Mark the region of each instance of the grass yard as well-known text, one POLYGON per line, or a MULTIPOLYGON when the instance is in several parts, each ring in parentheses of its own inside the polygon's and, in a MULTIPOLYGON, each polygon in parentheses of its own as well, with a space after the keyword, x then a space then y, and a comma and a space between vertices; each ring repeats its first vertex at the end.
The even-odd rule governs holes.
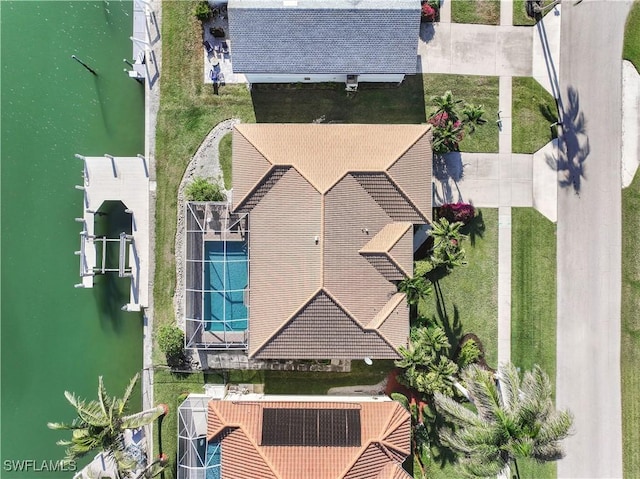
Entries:
MULTIPOLYGON (((492 367, 497 367, 497 328, 498 248, 498 209, 480 209, 478 214, 481 215, 481 226, 474 228, 475 234, 462 244, 467 254, 468 266, 459 267, 446 277, 438 281, 438 286, 434 287, 434 294, 419 306, 419 313, 425 316, 438 318, 446 327, 448 335, 459 338, 465 333, 474 332, 483 343, 487 362, 492 367)), ((432 451, 432 463, 427 467, 426 476, 430 479, 453 479, 464 477, 457 472, 453 463, 454 457, 446 450, 442 451, 434 447, 432 451)), ((458 345, 450 339, 453 349, 458 345)))
POLYGON ((307 371, 292 371, 252 370, 228 371, 229 383, 261 383, 265 385, 265 394, 310 395, 326 395, 329 389, 335 387, 367 385, 374 385, 386 378, 391 370, 395 368, 393 360, 375 360, 372 366, 368 366, 362 361, 352 361, 350 373, 307 371))
POLYGON ((402 123, 417 124, 425 122, 424 95, 422 79, 420 75, 406 77, 401 85, 389 84, 360 84, 356 94, 347 95, 343 84, 334 83, 318 84, 304 84, 276 85, 262 84, 254 86, 251 93, 256 119, 258 123, 310 123, 314 121, 340 123, 382 123, 395 124, 402 123))
POLYGON ((233 184, 232 181, 232 134, 228 132, 221 140, 219 146, 219 160, 223 176, 224 186, 227 190, 231 189, 233 184))
POLYGON ((476 24, 495 25, 499 25, 500 21, 500 0, 452 0, 451 7, 451 14, 452 22, 457 23, 476 24))
MULTIPOLYGON (((475 333, 483 343, 488 364, 494 368, 497 364, 497 293, 498 271, 498 209, 478 209, 482 226, 476 228, 473 241, 467 239, 463 244, 467 257, 468 265, 454 269, 452 273, 439 280, 433 294, 419 305, 419 314, 428 317, 435 317, 443 323, 450 337, 460 337, 466 333, 475 333)), ((457 345, 455 341, 451 346, 455 349, 457 345)), ((468 234, 468 229, 461 230, 468 234)))
MULTIPOLYGON (((556 226, 533 208, 512 208, 512 284, 511 323, 511 359, 514 364, 524 370, 529 369, 535 364, 540 365, 554 383, 556 371, 556 226)), ((554 479, 556 475, 556 463, 538 464, 533 461, 519 461, 521 476, 539 479, 554 479)))
POLYGON ((160 104, 156 133, 156 160, 157 182, 154 306, 156 325, 172 323, 174 319, 172 299, 175 291, 175 258, 174 247, 176 227, 177 189, 189 161, 212 127, 224 119, 235 117, 247 122, 255 121, 250 93, 244 85, 230 85, 220 88, 220 96, 214 95, 212 86, 203 84, 203 65, 201 37, 201 25, 192 14, 195 2, 163 1, 163 72, 160 104))
POLYGON ((636 0, 632 7, 626 22, 623 52, 623 58, 633 63, 637 70, 640 70, 640 0, 636 0))
POLYGON ((537 151, 558 135, 556 127, 551 130, 550 125, 557 121, 558 116, 556 104, 554 99, 533 77, 514 77, 512 81, 512 120, 513 124, 512 133, 512 149, 514 153, 533 153, 537 151))
POLYGON ((621 356, 622 402, 623 458, 624 477, 640 477, 640 423, 640 404, 637 399, 640 395, 640 377, 637 373, 638 364, 640 364, 640 310, 640 244, 637 233, 640 227, 640 175, 636 174, 633 183, 622 192, 622 291, 621 318, 621 356))
POLYGON ((523 369, 530 369, 535 364, 540 365, 553 381, 555 377, 556 337, 556 225, 532 208, 512 208, 512 257, 511 348, 512 362, 523 369))
POLYGON ((466 152, 498 153, 498 127, 496 123, 498 108, 499 84, 499 78, 490 76, 469 76, 446 74, 429 74, 423 76, 426 109, 428 116, 434 109, 430 100, 432 96, 441 95, 447 90, 451 90, 455 97, 474 104, 484 106, 486 123, 478 128, 473 136, 467 136, 460 144, 460 150, 466 152))

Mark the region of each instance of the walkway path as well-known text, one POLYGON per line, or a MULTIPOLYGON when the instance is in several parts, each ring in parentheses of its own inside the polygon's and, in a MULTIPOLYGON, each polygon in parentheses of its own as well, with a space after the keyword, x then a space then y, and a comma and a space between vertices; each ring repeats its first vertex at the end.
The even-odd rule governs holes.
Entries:
POLYGON ((622 109, 621 94, 622 75, 621 56, 625 21, 631 1, 607 2, 603 12, 601 1, 563 4, 560 84, 562 116, 561 154, 558 196, 557 262, 557 403, 559 407, 570 407, 573 413, 575 434, 565 441, 566 457, 558 463, 558 478, 622 478, 620 359, 621 235, 621 180, 620 165, 622 109))
POLYGON ((422 73, 446 73, 499 76, 499 150, 498 154, 458 153, 447 155, 442 163, 434 165, 434 204, 461 201, 470 202, 481 207, 497 207, 499 211, 498 320, 498 363, 510 362, 511 338, 511 206, 535 207, 552 221, 556 221, 556 174, 547 163, 553 161, 556 143, 551 143, 534 155, 512 154, 512 77, 537 75, 550 92, 552 86, 547 73, 547 63, 557 61, 559 40, 559 21, 554 11, 548 19, 554 25, 548 29, 553 35, 540 40, 539 29, 512 26, 513 5, 510 0, 501 1, 501 20, 499 26, 451 24, 451 2, 444 1, 439 24, 423 24, 419 50, 422 73))

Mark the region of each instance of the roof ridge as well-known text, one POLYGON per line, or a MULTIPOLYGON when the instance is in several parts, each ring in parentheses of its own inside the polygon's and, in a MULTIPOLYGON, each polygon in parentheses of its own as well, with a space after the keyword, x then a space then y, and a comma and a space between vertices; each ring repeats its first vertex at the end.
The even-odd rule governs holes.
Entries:
POLYGON ((404 191, 396 181, 394 177, 393 178, 387 169, 384 173, 386 174, 389 180, 398 191, 405 200, 412 208, 416 213, 426 221, 429 221, 427 216, 422 212, 412 200, 408 194, 404 191))
POLYGON ((271 335, 266 338, 263 342, 259 344, 254 353, 249 355, 252 357, 259 353, 261 349, 265 347, 267 343, 283 330, 285 326, 291 322, 296 316, 300 314, 301 310, 305 307, 314 299, 318 296, 318 294, 325 289, 321 286, 305 301, 287 318, 275 329, 271 335))
POLYGON ((419 134, 418 138, 409 145, 387 168, 387 170, 394 166, 407 152, 415 146, 418 141, 424 137, 427 133, 431 131, 432 127, 432 125, 428 123, 421 123, 421 125, 427 126, 426 130, 419 134))
POLYGON ((378 328, 381 327, 391 314, 398 306, 406 296, 406 293, 396 292, 387 302, 374 318, 370 321, 364 329, 369 330, 375 330, 381 334, 378 328), (382 317, 382 313, 385 312, 385 307, 393 301, 395 303, 391 306, 388 312, 382 317))
POLYGON ((405 277, 413 277, 413 270, 411 273, 407 272, 395 258, 391 253, 390 250, 389 252, 385 253, 397 268, 401 270, 405 277))
POLYGON ((394 246, 403 238, 409 228, 413 226, 413 223, 406 221, 392 221, 388 223, 379 231, 361 248, 359 252, 360 254, 377 253, 389 253, 394 246), (375 238, 379 235, 388 227, 392 225, 402 225, 403 223, 406 227, 402 233, 398 235, 389 246, 387 250, 383 251, 363 251, 369 244, 373 242, 375 238))

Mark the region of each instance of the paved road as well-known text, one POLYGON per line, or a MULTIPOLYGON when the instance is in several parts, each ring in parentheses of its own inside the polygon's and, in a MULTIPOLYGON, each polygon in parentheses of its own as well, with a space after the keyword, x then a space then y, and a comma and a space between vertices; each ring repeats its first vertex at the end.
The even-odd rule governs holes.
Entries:
POLYGON ((559 407, 569 407, 574 413, 576 434, 565 442, 567 455, 558 465, 558 477, 563 478, 622 478, 620 365, 621 226, 620 156, 621 146, 621 53, 625 21, 631 2, 624 0, 597 2, 588 0, 576 5, 571 1, 563 2, 561 23, 560 80, 566 153, 560 162, 558 198, 558 250, 557 403, 559 407))

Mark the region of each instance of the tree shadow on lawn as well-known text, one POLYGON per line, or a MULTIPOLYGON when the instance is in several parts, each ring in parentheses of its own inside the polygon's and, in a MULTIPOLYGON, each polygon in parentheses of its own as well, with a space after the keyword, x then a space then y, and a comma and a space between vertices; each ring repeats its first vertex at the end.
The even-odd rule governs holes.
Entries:
POLYGON ((450 344, 451 351, 455 351, 457 348, 462 335, 462 326, 459 315, 458 307, 453 304, 453 317, 451 318, 448 314, 443 293, 441 287, 440 282, 436 280, 433 283, 433 287, 436 297, 436 311, 438 319, 445 333, 450 344))
POLYGON ((346 93, 344 83, 274 84, 253 84, 251 94, 257 123, 352 123, 375 124, 420 124, 426 122, 426 113, 422 75, 406 76, 400 85, 393 83, 361 83, 356 93, 346 93))
POLYGON ((467 235, 468 238, 472 247, 475 246, 476 239, 483 239, 486 228, 481 210, 478 210, 477 214, 474 217, 470 222, 463 226, 460 230, 461 233, 467 235))

